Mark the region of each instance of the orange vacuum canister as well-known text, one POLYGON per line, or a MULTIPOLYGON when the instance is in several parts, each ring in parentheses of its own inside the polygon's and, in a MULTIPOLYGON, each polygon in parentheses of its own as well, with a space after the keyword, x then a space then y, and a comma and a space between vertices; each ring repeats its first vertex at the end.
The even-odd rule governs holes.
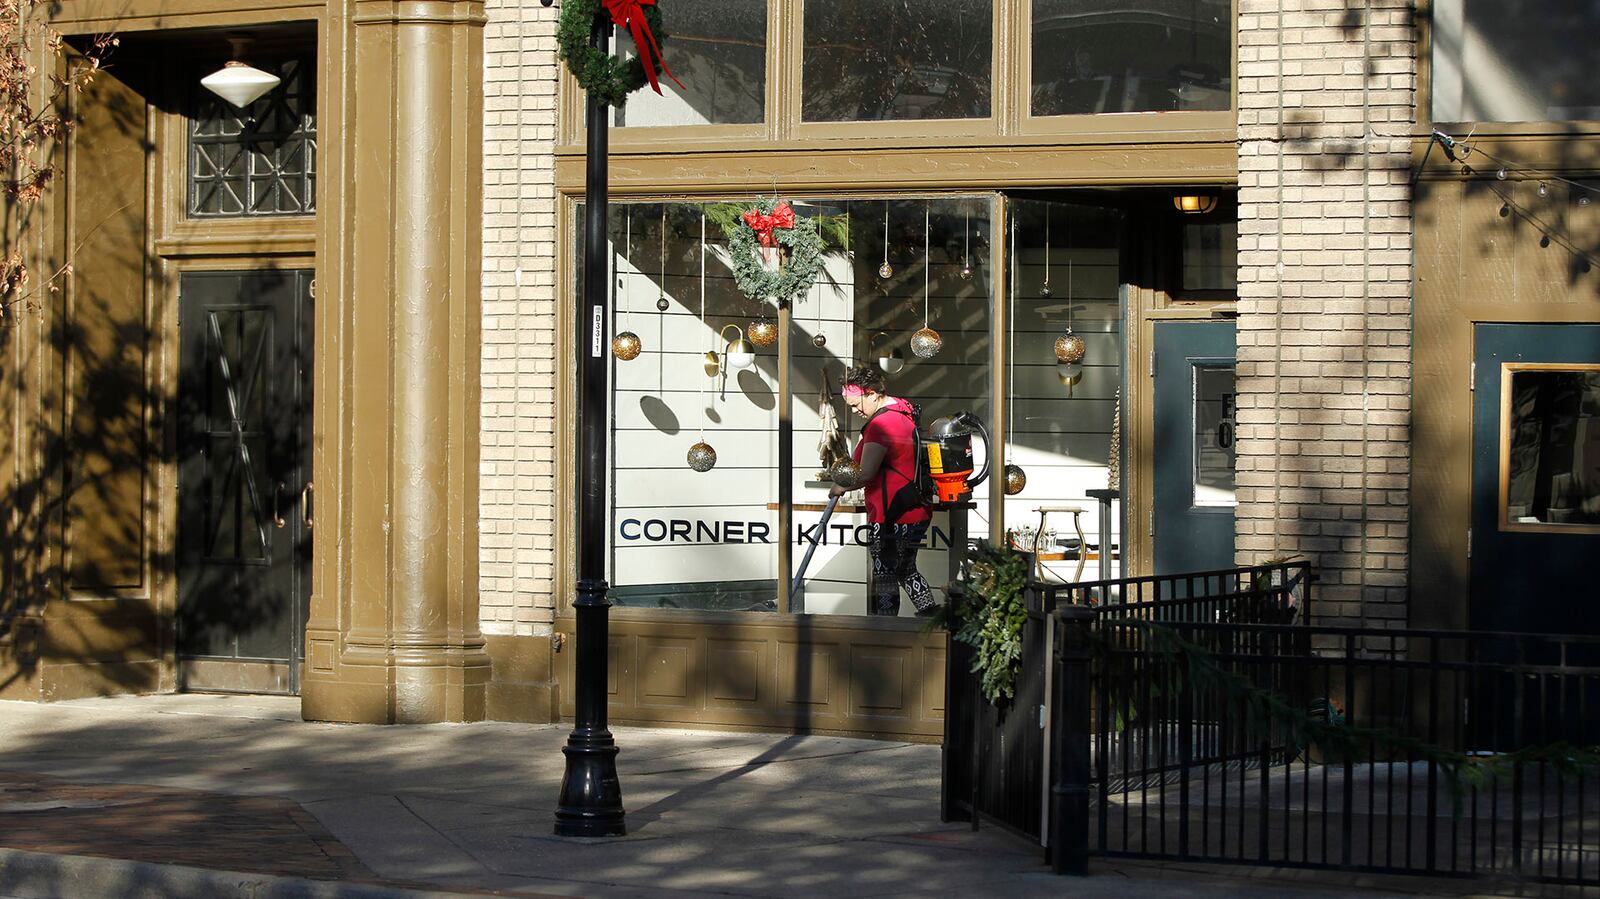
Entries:
POLYGON ((968 412, 961 412, 954 415, 938 419, 929 427, 930 439, 924 442, 930 475, 934 481, 939 501, 945 503, 957 502, 974 487, 986 479, 988 473, 987 450, 983 471, 974 476, 974 457, 972 437, 975 432, 981 436, 987 449, 989 442, 987 431, 980 419, 968 412))

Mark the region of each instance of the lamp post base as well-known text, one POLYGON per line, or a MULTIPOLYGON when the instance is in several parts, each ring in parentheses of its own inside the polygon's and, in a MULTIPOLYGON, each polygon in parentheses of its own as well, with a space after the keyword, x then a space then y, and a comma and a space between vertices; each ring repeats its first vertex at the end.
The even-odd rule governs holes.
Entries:
POLYGON ((616 766, 617 748, 608 730, 588 731, 575 728, 563 749, 566 764, 554 830, 555 836, 598 837, 622 836, 626 834, 625 813, 622 805, 620 783, 616 766))

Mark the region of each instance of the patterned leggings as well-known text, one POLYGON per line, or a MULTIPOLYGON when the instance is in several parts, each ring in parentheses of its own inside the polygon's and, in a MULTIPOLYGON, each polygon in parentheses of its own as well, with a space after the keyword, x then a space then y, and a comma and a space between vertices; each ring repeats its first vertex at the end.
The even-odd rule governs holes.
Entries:
POLYGON ((916 556, 918 547, 929 526, 928 521, 911 524, 872 523, 869 548, 872 564, 872 578, 868 613, 875 615, 898 615, 900 607, 899 588, 904 587, 918 613, 930 612, 936 605, 930 586, 916 568, 916 556))

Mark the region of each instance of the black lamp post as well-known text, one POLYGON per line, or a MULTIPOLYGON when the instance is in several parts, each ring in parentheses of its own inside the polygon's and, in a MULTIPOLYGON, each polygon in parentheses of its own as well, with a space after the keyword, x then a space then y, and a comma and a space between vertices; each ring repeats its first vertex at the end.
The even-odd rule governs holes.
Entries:
MULTIPOLYGON (((596 837, 625 835, 626 825, 616 764, 617 748, 607 725, 608 584, 605 579, 607 445, 606 441, 607 365, 605 333, 608 315, 607 210, 608 107, 589 94, 587 101, 584 288, 578 302, 575 331, 583 337, 578 348, 577 388, 579 400, 578 478, 582 486, 578 520, 577 594, 574 600, 576 636, 574 727, 563 750, 566 764, 556 816, 556 836, 596 837)), ((590 38, 593 47, 606 48, 612 27, 603 10, 595 17, 590 38)), ((541 0, 548 7, 554 0, 541 0)))

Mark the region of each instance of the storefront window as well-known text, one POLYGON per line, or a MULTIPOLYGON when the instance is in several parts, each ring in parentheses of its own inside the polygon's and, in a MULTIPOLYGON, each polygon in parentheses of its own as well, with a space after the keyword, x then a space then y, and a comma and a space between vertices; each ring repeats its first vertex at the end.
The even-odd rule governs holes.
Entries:
POLYGON ((993 3, 989 0, 809 0, 804 5, 803 85, 802 120, 809 122, 829 122, 985 118, 991 114, 991 74, 993 50, 993 3))
POLYGON ((1097 572, 1100 552, 1111 552, 1111 571, 1119 570, 1120 533, 1099 534, 1098 502, 1087 491, 1107 487, 1122 376, 1122 309, 1120 283, 1120 216, 1116 211, 1059 203, 1017 200, 1010 203, 1010 293, 1008 297, 1006 462, 1019 468, 1025 480, 1021 490, 1005 500, 1005 526, 1018 547, 1040 553, 1038 575, 1052 582, 1078 579, 1082 570, 1097 572))
POLYGON ((1039 116, 1161 111, 1225 111, 1232 107, 1232 60, 1233 18, 1231 0, 1154 0, 1134 6, 1114 0, 1032 0, 1032 115, 1039 116))
POLYGON ((1512 370, 1506 395, 1503 478, 1504 527, 1600 529, 1600 366, 1564 366, 1560 368, 1512 370))
MULTIPOLYGON (((625 107, 613 110, 613 125, 632 127, 761 123, 764 119, 767 76, 767 0, 675 0, 670 5, 668 39, 662 47, 666 63, 683 87, 663 75, 659 80, 662 95, 646 87, 630 95, 625 107)), ((612 49, 630 57, 636 53, 631 38, 624 33, 613 36, 612 49)))
POLYGON ((1600 5, 1562 0, 1435 0, 1432 15, 1432 119, 1438 122, 1519 122, 1600 120, 1600 84, 1594 79, 1594 50, 1580 36, 1600 33, 1600 5))
MULTIPOLYGON (((860 490, 845 496, 825 526, 820 520, 830 485, 822 476, 823 421, 831 417, 852 449, 862 426, 841 400, 840 382, 848 366, 882 357, 888 393, 919 404, 924 428, 938 417, 967 410, 987 422, 991 321, 988 240, 992 203, 985 199, 794 200, 796 213, 824 221, 829 243, 816 286, 795 301, 787 339, 754 347, 750 365, 735 369, 728 344, 748 336, 763 315, 777 319, 772 302, 756 303, 736 290, 716 203, 706 207, 704 244, 700 204, 615 204, 609 219, 614 261, 613 331, 637 334, 643 349, 636 358, 612 362, 611 598, 622 606, 782 612, 778 546, 787 540, 792 563, 785 580, 792 584, 809 549, 801 594, 791 597, 789 610, 820 614, 866 615, 871 566, 860 490), (926 326, 938 330, 944 346, 934 357, 921 359, 908 349, 910 334, 926 326), (716 452, 715 466, 703 473, 691 469, 685 457, 691 445, 703 442, 716 452), (794 513, 785 533, 779 485, 786 477, 794 513), (792 462, 783 470, 779 443, 786 438, 792 462), (784 343, 790 358, 786 378, 779 371, 784 343), (719 355, 708 370, 708 351, 719 355)), ((960 541, 952 514, 975 536, 985 535, 986 487, 978 488, 975 511, 937 511, 917 563, 928 581, 941 588, 949 579, 950 544, 960 541)), ((914 613, 908 596, 899 614, 914 613)))

